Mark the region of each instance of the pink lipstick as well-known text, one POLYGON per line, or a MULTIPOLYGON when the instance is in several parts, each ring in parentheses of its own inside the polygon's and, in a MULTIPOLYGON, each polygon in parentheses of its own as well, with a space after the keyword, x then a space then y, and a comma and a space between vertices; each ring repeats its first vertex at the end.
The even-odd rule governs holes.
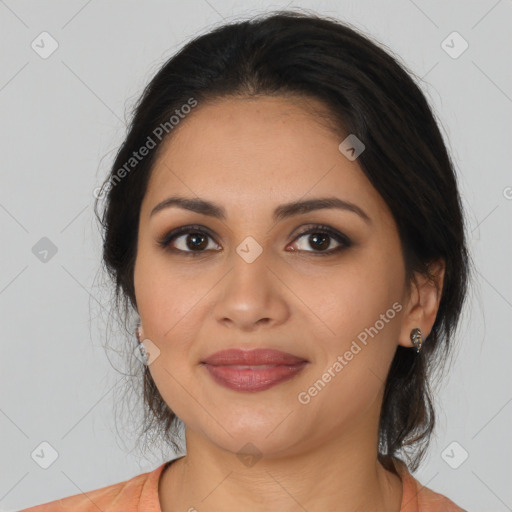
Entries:
POLYGON ((255 349, 251 350, 233 349, 227 349, 213 354, 204 360, 202 364, 217 383, 232 390, 253 392, 267 389, 292 378, 307 365, 308 361, 288 353, 270 349, 255 349))

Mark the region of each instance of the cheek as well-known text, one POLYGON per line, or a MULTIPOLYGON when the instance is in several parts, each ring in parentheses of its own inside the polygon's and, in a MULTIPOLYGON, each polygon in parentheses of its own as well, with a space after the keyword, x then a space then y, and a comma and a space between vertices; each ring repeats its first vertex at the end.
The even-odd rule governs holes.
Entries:
POLYGON ((200 291, 188 280, 181 277, 171 269, 168 260, 147 250, 142 249, 137 256, 134 272, 134 284, 138 310, 144 330, 145 336, 160 344, 165 340, 172 338, 175 331, 181 329, 181 323, 199 299, 200 291))
POLYGON ((313 289, 309 296, 308 305, 329 329, 323 329, 316 346, 322 347, 319 371, 330 369, 331 373, 345 376, 337 380, 339 385, 344 380, 348 390, 355 385, 364 396, 365 388, 370 395, 376 392, 385 379, 390 364, 396 349, 400 328, 400 311, 404 308, 400 302, 402 285, 400 261, 380 253, 368 251, 372 256, 372 262, 362 258, 354 259, 353 263, 331 274, 328 287, 313 289), (337 369, 343 366, 343 370, 337 372, 332 366, 338 361, 337 369), (337 360, 340 355, 342 361, 337 360))
POLYGON ((338 373, 332 372, 335 376, 323 387, 317 379, 309 389, 305 390, 308 394, 310 402, 299 409, 303 414, 321 421, 323 428, 322 436, 326 436, 326 431, 339 432, 340 428, 350 428, 350 425, 361 425, 360 420, 369 413, 374 414, 377 409, 375 405, 382 393, 383 383, 381 379, 371 374, 361 361, 354 360, 338 373))
POLYGON ((150 365, 149 370, 156 387, 163 400, 169 409, 184 422, 189 426, 198 424, 197 417, 204 413, 203 403, 207 403, 202 398, 190 378, 187 371, 183 371, 184 363, 179 361, 175 356, 171 357, 166 352, 162 352, 159 358, 150 365))
MULTIPOLYGON (((370 261, 361 261, 346 267, 340 266, 338 270, 331 272, 324 286, 310 286, 307 303, 310 308, 329 328, 332 337, 344 339, 356 337, 358 333, 371 326, 385 314, 385 320, 396 318, 396 310, 386 313, 401 296, 401 283, 399 269, 395 269, 388 262, 370 261)), ((391 322, 386 322, 387 327, 391 322)))
POLYGON ((195 343, 198 337, 198 331, 205 319, 197 317, 203 313, 201 300, 212 286, 211 279, 205 277, 204 273, 194 276, 196 278, 184 277, 170 267, 169 262, 153 254, 148 258, 141 250, 135 269, 135 288, 139 313, 144 331, 144 336, 158 347, 159 355, 148 368, 158 389, 167 405, 185 421, 184 415, 190 406, 190 395, 186 392, 194 389, 194 367, 199 357, 195 343))

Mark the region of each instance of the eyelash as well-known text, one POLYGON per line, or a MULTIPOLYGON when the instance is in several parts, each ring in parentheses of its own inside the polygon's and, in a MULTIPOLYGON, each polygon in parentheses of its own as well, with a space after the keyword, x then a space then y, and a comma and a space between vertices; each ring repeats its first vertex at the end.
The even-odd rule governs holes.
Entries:
MULTIPOLYGON (((208 252, 207 250, 195 251, 182 251, 184 250, 169 247, 171 243, 177 238, 186 234, 196 234, 205 235, 213 239, 213 236, 204 227, 196 225, 192 225, 179 228, 168 233, 158 242, 159 246, 169 251, 187 256, 196 257, 208 252)), ((316 225, 303 230, 295 237, 294 242, 303 236, 310 234, 325 234, 332 238, 340 244, 337 248, 326 251, 306 251, 304 252, 312 253, 316 256, 328 256, 342 251, 352 245, 351 240, 345 235, 325 225, 316 225)), ((301 252, 299 249, 293 252, 301 252)))

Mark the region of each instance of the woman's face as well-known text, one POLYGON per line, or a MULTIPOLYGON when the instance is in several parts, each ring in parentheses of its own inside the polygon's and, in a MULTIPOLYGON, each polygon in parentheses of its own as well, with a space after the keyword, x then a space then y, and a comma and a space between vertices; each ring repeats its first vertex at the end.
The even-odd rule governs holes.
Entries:
MULTIPOLYGON (((141 209, 135 275, 135 290, 143 338, 150 341, 150 372, 164 400, 190 430, 219 447, 236 453, 249 443, 266 456, 304 451, 331 440, 349 439, 356 445, 361 436, 375 436, 386 374, 398 344, 408 345, 409 323, 404 264, 396 225, 385 203, 361 171, 356 160, 349 160, 338 148, 343 139, 321 124, 300 100, 262 97, 255 99, 228 99, 199 106, 185 119, 167 143, 152 173, 141 209), (290 377, 263 389, 234 389, 218 382, 203 361, 214 353, 229 348, 249 349, 268 348, 291 354, 307 362, 301 366, 269 371, 290 377), (283 209, 283 205, 326 198, 352 203, 354 208, 283 209), (193 211, 174 204, 153 211, 156 206, 172 196, 214 203, 217 207, 193 211), (181 233, 165 247, 158 244, 174 229, 192 225, 189 235, 181 233), (208 214, 222 210, 224 218, 208 214), (333 233, 317 230, 321 224, 333 233)), ((236 378, 237 369, 225 368, 228 378, 236 378)), ((264 370, 238 368, 246 375, 264 370)), ((321 110, 322 104, 310 100, 309 104, 321 110)))

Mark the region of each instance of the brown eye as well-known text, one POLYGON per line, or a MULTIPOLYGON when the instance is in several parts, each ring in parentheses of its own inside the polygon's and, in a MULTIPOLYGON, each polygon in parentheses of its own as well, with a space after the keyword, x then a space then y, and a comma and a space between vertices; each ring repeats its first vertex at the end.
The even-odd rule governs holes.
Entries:
MULTIPOLYGON (((162 247, 176 253, 191 256, 198 256, 210 251, 214 251, 219 250, 219 246, 214 243, 212 247, 209 240, 213 240, 213 236, 200 226, 185 226, 169 233, 161 240, 157 243, 162 247)), ((307 252, 317 255, 331 255, 349 247, 353 244, 347 236, 327 226, 320 225, 311 227, 297 235, 296 240, 298 240, 309 235, 303 247, 295 248, 291 250, 295 251, 307 252), (333 248, 333 243, 339 244, 333 248), (314 249, 309 251, 308 247, 314 249)))
POLYGON ((161 247, 168 249, 174 252, 181 253, 187 255, 196 256, 211 250, 215 250, 216 244, 210 247, 210 241, 214 238, 208 233, 199 227, 189 226, 169 232, 164 238, 158 242, 161 247))
POLYGON ((329 255, 340 251, 351 246, 351 241, 344 235, 333 229, 326 226, 316 226, 307 229, 298 235, 295 240, 308 236, 303 246, 293 250, 315 253, 319 255, 329 255), (332 248, 331 246, 333 241, 339 245, 332 248), (313 248, 313 250, 308 250, 307 246, 313 248))
POLYGON ((191 250, 201 249, 205 249, 208 244, 208 236, 200 233, 191 233, 186 235, 185 242, 187 247, 191 250))

